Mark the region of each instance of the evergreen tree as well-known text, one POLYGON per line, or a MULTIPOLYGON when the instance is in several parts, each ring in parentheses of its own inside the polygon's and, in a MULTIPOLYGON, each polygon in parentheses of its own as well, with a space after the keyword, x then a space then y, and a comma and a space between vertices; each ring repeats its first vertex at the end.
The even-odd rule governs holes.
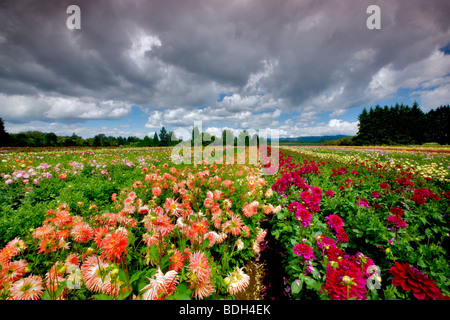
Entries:
POLYGON ((164 126, 163 126, 160 131, 159 135, 159 139, 160 143, 158 143, 162 146, 168 146, 169 138, 168 134, 164 126))
POLYGON ((157 133, 155 131, 153 139, 153 146, 159 146, 159 141, 157 133))
POLYGON ((6 146, 10 145, 10 137, 8 133, 5 128, 3 119, 1 117, 0 120, 0 146, 6 146))
POLYGON ((234 144, 234 135, 232 130, 226 129, 227 130, 223 130, 221 138, 224 146, 229 145, 231 145, 230 146, 234 144))
POLYGON ((368 123, 369 114, 367 110, 367 108, 364 108, 361 114, 358 115, 358 121, 359 121, 357 134, 355 138, 355 144, 362 145, 366 143, 366 140, 370 130, 368 123))
POLYGON ((198 127, 196 126, 194 126, 192 131, 191 140, 191 146, 194 146, 194 144, 197 144, 197 146, 201 145, 203 141, 202 140, 202 136, 198 127))
POLYGON ((425 135, 428 142, 436 142, 442 144, 450 144, 450 105, 441 106, 435 110, 433 109, 428 112, 426 116, 426 130, 425 135))
POLYGON ((104 145, 104 140, 106 140, 106 135, 102 133, 94 136, 93 146, 95 147, 99 147, 104 145))
POLYGON ((362 112, 358 117, 359 123, 358 133, 353 140, 356 145, 402 144, 421 144, 428 141, 432 141, 442 143, 448 142, 449 122, 449 107, 442 107, 437 110, 431 110, 427 115, 423 112, 416 102, 411 107, 398 103, 394 106, 382 108, 378 105, 368 111, 365 107, 362 112))
POLYGON ((421 144, 424 142, 424 138, 426 129, 425 125, 426 119, 424 112, 421 110, 415 101, 409 113, 408 129, 408 133, 410 137, 411 142, 415 144, 421 144))
POLYGON ((142 141, 142 146, 147 147, 153 146, 152 145, 153 141, 152 140, 150 137, 146 136, 145 136, 142 141))
POLYGON ((125 139, 121 136, 120 136, 117 138, 117 142, 119 146, 123 146, 125 143, 125 139))

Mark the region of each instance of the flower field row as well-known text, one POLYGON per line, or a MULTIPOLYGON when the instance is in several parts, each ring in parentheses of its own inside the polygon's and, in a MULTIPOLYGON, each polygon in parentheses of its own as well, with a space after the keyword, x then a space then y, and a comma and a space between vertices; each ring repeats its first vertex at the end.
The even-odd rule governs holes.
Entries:
POLYGON ((341 162, 354 163, 360 163, 369 161, 372 165, 377 167, 381 166, 398 171, 408 170, 412 172, 420 175, 425 178, 431 178, 443 182, 450 182, 450 158, 448 154, 440 153, 427 153, 418 151, 414 152, 408 151, 386 149, 356 148, 352 149, 340 147, 336 147, 332 148, 328 147, 309 147, 295 148, 300 153, 311 156, 320 155, 323 159, 336 160, 341 162))
POLYGON ((282 208, 270 221, 271 225, 270 232, 280 244, 279 256, 284 267, 285 295, 292 299, 433 299, 437 300, 448 299, 450 294, 449 233, 449 211, 450 195, 448 183, 438 177, 425 177, 409 166, 393 167, 376 159, 369 160, 343 150, 336 153, 308 148, 282 148, 280 159, 280 173, 273 182, 272 189, 282 208))
POLYGON ((270 187, 261 176, 259 166, 233 165, 174 165, 169 161, 170 149, 140 149, 132 150, 107 149, 99 150, 4 154, 2 165, 4 184, 0 188, 3 199, 1 222, 3 244, 0 253, 0 299, 207 299, 232 298, 248 286, 251 280, 243 268, 246 262, 256 258, 267 231, 260 227, 260 219, 280 209, 264 202, 272 196, 270 187))

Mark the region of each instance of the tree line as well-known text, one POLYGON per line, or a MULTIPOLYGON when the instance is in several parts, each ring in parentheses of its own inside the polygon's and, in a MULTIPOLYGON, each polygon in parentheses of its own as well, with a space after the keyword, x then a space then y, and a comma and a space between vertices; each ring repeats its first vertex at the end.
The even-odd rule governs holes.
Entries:
POLYGON ((359 122, 357 135, 350 138, 344 138, 326 143, 330 145, 418 145, 426 143, 450 144, 450 105, 444 105, 425 113, 416 103, 411 106, 396 103, 395 106, 384 106, 383 108, 378 105, 369 109, 365 108, 358 117, 359 122))
POLYGON ((84 139, 74 133, 70 136, 59 136, 52 132, 44 132, 32 130, 18 133, 7 133, 4 127, 3 121, 0 117, 0 146, 8 147, 97 147, 116 147, 120 146, 137 147, 164 147, 176 145, 180 139, 172 140, 173 132, 167 132, 164 126, 158 133, 154 133, 153 137, 146 136, 142 139, 135 136, 124 137, 120 136, 119 137, 107 136, 103 133, 98 134, 93 137, 84 139))
MULTIPOLYGON (((102 133, 98 134, 93 137, 84 139, 74 133, 70 136, 59 136, 52 132, 44 132, 33 130, 17 133, 10 133, 6 132, 2 118, 0 118, 0 146, 5 147, 104 147, 169 147, 177 145, 183 140, 177 137, 173 131, 169 132, 163 126, 160 130, 158 135, 156 131, 152 137, 148 136, 141 138, 134 136, 125 137, 119 136, 120 137, 107 136, 102 133)), ((259 145, 260 138, 257 134, 251 135, 245 130, 241 131, 236 138, 232 130, 223 130, 221 135, 217 137, 206 132, 200 132, 199 127, 193 127, 190 139, 192 147, 196 143, 200 143, 203 147, 214 142, 219 145, 232 145, 236 146, 238 143, 248 145, 259 145)))

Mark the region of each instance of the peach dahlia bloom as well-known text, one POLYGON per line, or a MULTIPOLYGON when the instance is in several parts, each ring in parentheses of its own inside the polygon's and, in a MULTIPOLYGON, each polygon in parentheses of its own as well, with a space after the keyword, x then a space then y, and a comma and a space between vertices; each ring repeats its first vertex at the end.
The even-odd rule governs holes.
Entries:
POLYGON ((12 285, 10 289, 11 296, 10 298, 14 300, 36 300, 40 299, 44 290, 43 282, 42 278, 38 276, 31 275, 27 277, 20 279, 14 283, 12 285))
POLYGON ((163 300, 167 295, 176 290, 176 287, 178 283, 178 275, 176 271, 172 270, 168 271, 165 275, 159 268, 153 278, 148 278, 150 283, 140 291, 143 292, 143 296, 142 296, 144 300, 163 300))
POLYGON ((228 274, 228 275, 225 279, 225 283, 227 283, 227 289, 229 293, 233 295, 243 290, 249 285, 250 281, 250 277, 246 274, 243 272, 242 268, 236 267, 236 269, 232 272, 228 274))

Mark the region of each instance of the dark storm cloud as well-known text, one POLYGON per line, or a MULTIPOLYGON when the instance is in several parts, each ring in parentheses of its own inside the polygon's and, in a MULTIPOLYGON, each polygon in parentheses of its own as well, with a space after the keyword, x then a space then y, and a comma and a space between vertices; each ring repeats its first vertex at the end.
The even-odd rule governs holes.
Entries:
MULTIPOLYGON (((131 105, 138 105, 150 115, 153 110, 183 110, 195 116, 198 107, 218 108, 225 119, 234 121, 236 113, 242 114, 246 123, 256 109, 267 112, 261 119, 279 109, 285 113, 293 110, 302 111, 312 119, 317 111, 335 111, 367 104, 391 91, 373 80, 382 79, 385 72, 399 79, 408 66, 415 65, 429 67, 432 63, 420 63, 431 56, 435 49, 446 46, 450 41, 449 1, 328 1, 248 0, 223 1, 186 0, 170 1, 164 0, 42 1, 6 0, 0 4, 0 98, 0 115, 10 121, 69 119, 104 119, 119 118, 131 112, 131 105), (82 11, 81 30, 67 30, 66 25, 66 8, 73 4, 79 5, 82 11), (381 7, 382 30, 366 29, 366 8, 373 3, 381 7), (215 101, 222 92, 234 92, 233 105, 215 101), (263 94, 252 106, 247 103, 248 96, 263 94)), ((416 85, 442 75, 436 71, 417 81, 416 85)), ((217 119, 210 111, 198 113, 206 118, 217 119)), ((164 123, 164 114, 154 113, 160 119, 164 123)))

